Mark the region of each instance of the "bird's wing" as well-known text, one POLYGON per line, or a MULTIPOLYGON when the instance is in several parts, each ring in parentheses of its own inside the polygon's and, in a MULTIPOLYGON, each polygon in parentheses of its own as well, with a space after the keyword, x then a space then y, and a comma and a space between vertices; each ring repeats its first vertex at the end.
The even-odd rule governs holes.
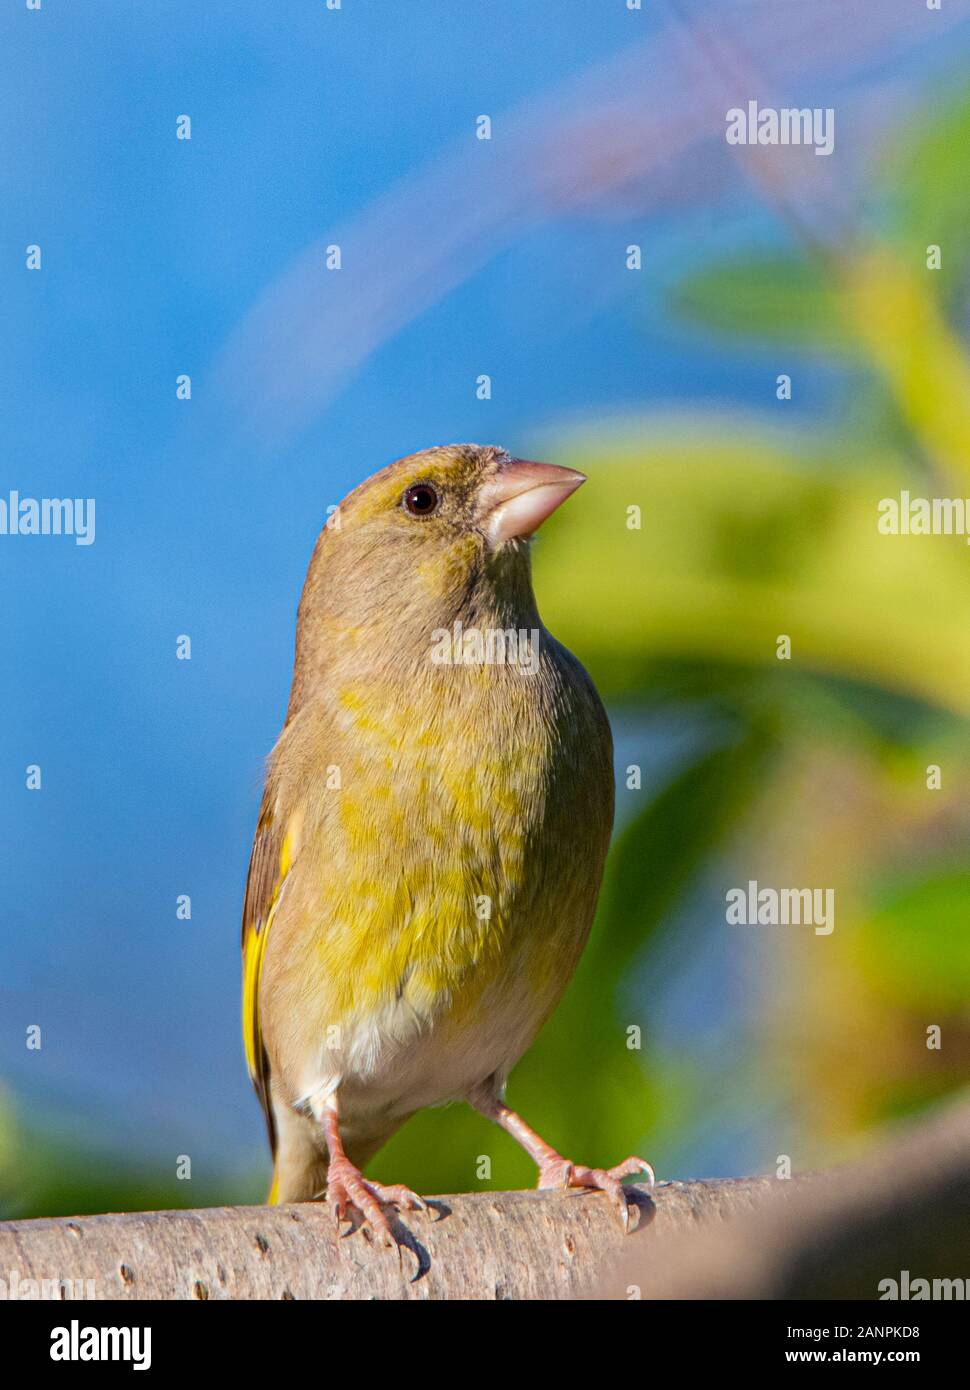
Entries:
POLYGON ((242 921, 243 986, 242 1018, 247 1067, 264 1112, 271 1148, 275 1157, 276 1137, 269 1087, 269 1062, 263 1042, 260 1015, 260 977, 267 939, 299 841, 300 815, 291 815, 287 822, 281 822, 277 815, 275 797, 268 786, 261 807, 249 868, 242 921))

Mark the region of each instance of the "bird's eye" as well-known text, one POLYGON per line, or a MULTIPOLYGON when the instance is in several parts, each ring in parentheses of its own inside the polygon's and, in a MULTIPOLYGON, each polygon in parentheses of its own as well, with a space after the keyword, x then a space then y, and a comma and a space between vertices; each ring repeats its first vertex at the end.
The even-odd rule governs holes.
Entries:
POLYGON ((406 510, 414 516, 426 517, 434 513, 439 504, 439 494, 431 484, 425 483, 420 483, 407 488, 403 498, 403 503, 406 510))

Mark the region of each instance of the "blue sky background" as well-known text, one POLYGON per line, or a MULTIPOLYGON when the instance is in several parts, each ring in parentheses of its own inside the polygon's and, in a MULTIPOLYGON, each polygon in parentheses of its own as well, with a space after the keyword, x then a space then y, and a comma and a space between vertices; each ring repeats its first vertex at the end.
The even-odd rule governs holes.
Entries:
MULTIPOLYGON (((718 397, 732 406, 764 401, 767 365, 672 325, 664 313, 664 288, 695 261, 753 235, 770 242, 773 224, 737 183, 715 187, 712 198, 654 207, 620 198, 531 227, 384 344, 305 427, 270 444, 239 432, 216 371, 226 342, 260 295, 293 259, 435 159, 501 160, 503 117, 646 37, 661 24, 662 5, 631 13, 621 3, 349 1, 335 14, 320 2, 175 6, 110 0, 44 0, 40 13, 8 0, 0 16, 2 150, 0 220, 0 495, 95 497, 98 539, 88 548, 65 539, 0 537, 0 807, 7 886, 0 952, 0 1073, 20 1099, 171 1152, 173 1141, 224 1167, 262 1153, 262 1123, 243 1067, 238 1020, 238 921, 263 764, 280 724, 288 693, 295 607, 312 543, 329 504, 390 459, 437 442, 469 438, 535 454, 564 420, 594 421, 666 401, 718 397), (624 271, 623 247, 640 240, 649 260, 641 278, 624 271), (34 1022, 45 1030, 42 1052, 26 1052, 23 1030, 34 1022), (479 112, 496 121, 492 143, 473 139, 479 112), (43 791, 24 789, 26 764, 42 765, 43 791), (493 400, 476 400, 475 377, 493 374, 493 400), (42 246, 42 272, 24 270, 25 247, 42 246), (176 895, 192 895, 192 922, 176 921, 176 895), (192 375, 193 401, 176 400, 175 377, 192 375), (192 636, 192 661, 175 661, 177 634, 192 636), (178 114, 192 115, 192 142, 175 140, 178 114)), ((820 411, 835 387, 830 372, 805 366, 796 411, 820 411)), ((880 72, 904 78, 954 55, 919 51, 880 72)), ((260 398, 260 371, 234 383, 240 398, 260 398)), ((389 273, 404 252, 391 226, 384 250, 389 273)))

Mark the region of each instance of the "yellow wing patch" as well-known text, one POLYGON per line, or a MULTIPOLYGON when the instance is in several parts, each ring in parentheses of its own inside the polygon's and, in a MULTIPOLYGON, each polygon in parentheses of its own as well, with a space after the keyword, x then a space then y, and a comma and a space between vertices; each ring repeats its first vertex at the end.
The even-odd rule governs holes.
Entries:
POLYGON ((264 1111, 271 1146, 275 1155, 276 1139, 269 1089, 269 1063, 263 1043, 260 1012, 260 979, 267 940, 280 900, 284 884, 297 853, 302 825, 302 812, 296 812, 290 817, 284 832, 277 824, 273 809, 264 800, 259 819, 248 876, 242 928, 243 986, 242 1019, 245 1051, 248 1070, 264 1111))

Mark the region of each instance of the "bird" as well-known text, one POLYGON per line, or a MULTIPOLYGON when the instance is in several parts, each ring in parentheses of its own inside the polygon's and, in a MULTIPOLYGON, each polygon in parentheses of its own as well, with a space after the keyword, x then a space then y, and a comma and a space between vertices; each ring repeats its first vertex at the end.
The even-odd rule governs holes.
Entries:
POLYGON ((653 1169, 636 1156, 605 1170, 564 1158, 504 1102, 506 1080, 555 1007, 576 967, 593 919, 613 823, 614 788, 611 725, 590 676, 541 623, 531 581, 530 542, 541 524, 587 480, 575 469, 514 457, 501 447, 458 444, 433 447, 397 460, 358 485, 329 515, 313 550, 298 608, 293 679, 283 728, 269 758, 245 892, 242 927, 244 1040, 248 1068, 264 1113, 274 1166, 270 1203, 325 1200, 338 1226, 353 1220, 390 1246, 400 1213, 427 1209, 423 1199, 403 1184, 383 1185, 363 1176, 366 1163, 415 1112, 446 1102, 464 1100, 508 1132, 537 1163, 539 1187, 577 1187, 605 1191, 627 1229, 630 1211, 622 1178, 653 1169))

